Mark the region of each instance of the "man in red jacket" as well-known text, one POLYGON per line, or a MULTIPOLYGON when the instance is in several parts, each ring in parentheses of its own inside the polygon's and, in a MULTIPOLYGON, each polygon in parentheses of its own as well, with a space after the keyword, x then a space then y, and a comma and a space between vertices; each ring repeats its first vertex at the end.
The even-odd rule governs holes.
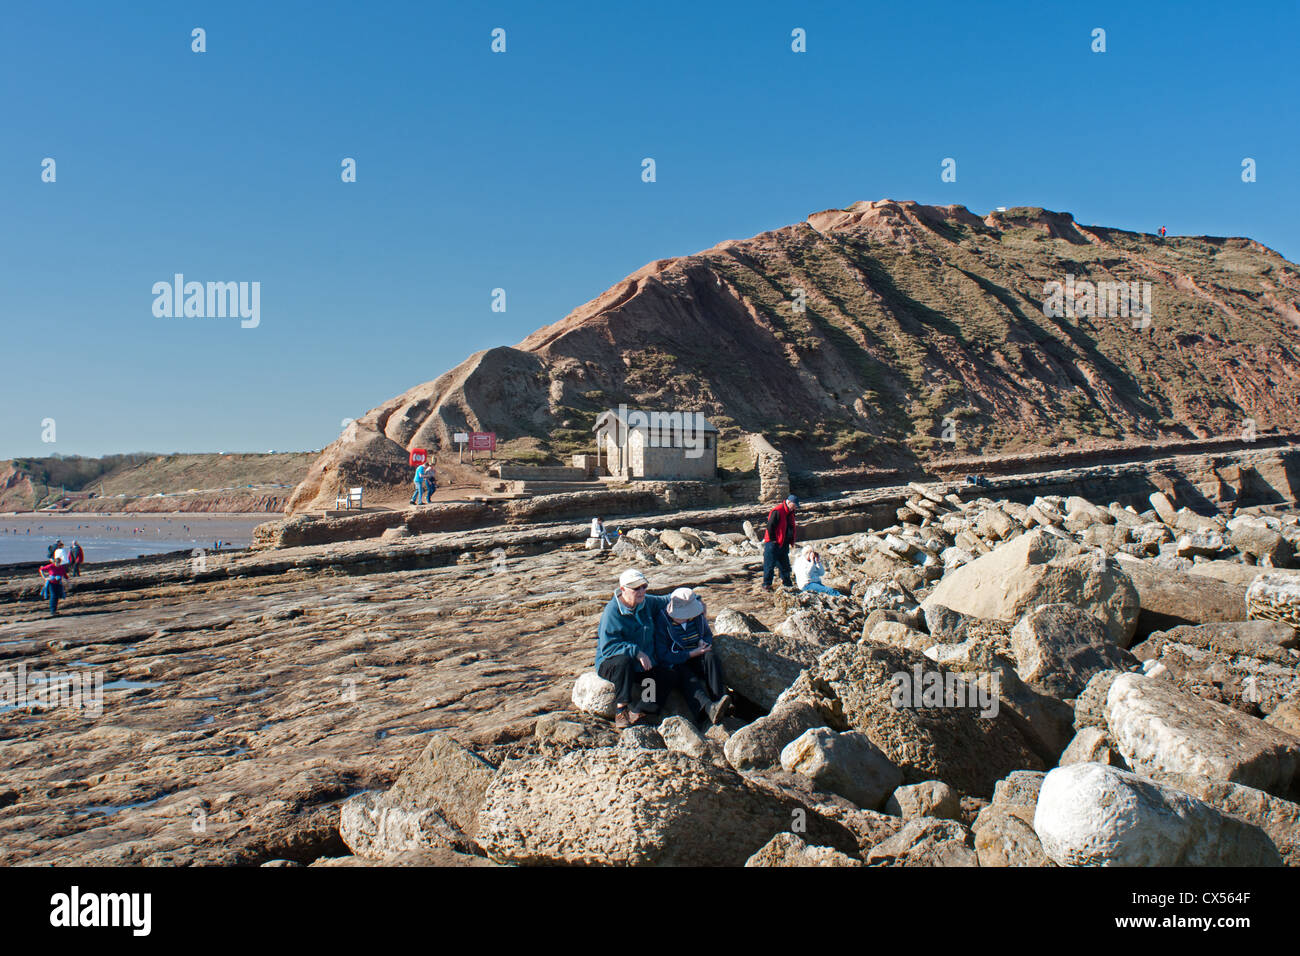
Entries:
POLYGON ((779 567, 783 584, 788 587, 792 585, 789 552, 796 539, 796 528, 795 515, 798 505, 798 499, 792 494, 769 512, 764 539, 763 585, 765 591, 771 588, 775 569, 779 567))

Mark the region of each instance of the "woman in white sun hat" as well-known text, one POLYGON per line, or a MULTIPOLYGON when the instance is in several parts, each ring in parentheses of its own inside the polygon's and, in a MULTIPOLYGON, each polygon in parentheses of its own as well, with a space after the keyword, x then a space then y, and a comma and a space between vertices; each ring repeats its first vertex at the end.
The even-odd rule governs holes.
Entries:
POLYGON ((665 607, 656 617, 656 661, 663 667, 669 670, 699 719, 716 724, 729 714, 732 702, 726 691, 725 675, 717 655, 713 650, 713 636, 708 626, 705 605, 689 587, 681 587, 673 591, 665 607))

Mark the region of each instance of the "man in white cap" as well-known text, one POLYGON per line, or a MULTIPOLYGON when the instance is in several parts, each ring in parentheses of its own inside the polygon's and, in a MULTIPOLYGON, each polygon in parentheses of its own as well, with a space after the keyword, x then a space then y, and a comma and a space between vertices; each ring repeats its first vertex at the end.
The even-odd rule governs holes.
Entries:
POLYGON ((731 698, 726 692, 725 679, 720 661, 712 646, 713 636, 708 626, 705 605, 689 587, 682 587, 673 591, 664 610, 657 616, 656 641, 658 663, 671 672, 674 685, 680 687, 699 720, 717 724, 731 711, 731 698))
POLYGON ((639 722, 649 713, 656 712, 673 676, 657 665, 655 658, 655 619, 668 603, 668 598, 647 594, 648 580, 637 569, 627 569, 621 574, 616 592, 604 609, 599 624, 596 669, 600 677, 614 684, 616 705, 615 724, 620 730, 639 722))

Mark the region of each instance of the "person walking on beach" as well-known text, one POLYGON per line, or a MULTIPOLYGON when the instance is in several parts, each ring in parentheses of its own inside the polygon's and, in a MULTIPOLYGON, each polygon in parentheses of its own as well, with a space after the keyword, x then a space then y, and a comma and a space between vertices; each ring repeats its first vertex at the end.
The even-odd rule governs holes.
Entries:
POLYGON ((41 593, 42 598, 48 598, 51 616, 57 616, 58 601, 64 597, 64 583, 67 572, 67 566, 60 562, 53 561, 39 568, 44 583, 41 593))
POLYGON ((779 567, 783 584, 788 587, 792 586, 789 551, 796 539, 796 528, 795 513, 798 507, 798 499, 792 494, 768 513, 764 541, 763 580, 763 590, 770 590, 773 580, 775 570, 779 567))
POLYGON ((433 496, 437 489, 436 477, 432 461, 426 463, 425 479, 427 488, 427 503, 432 503, 433 496))
POLYGON ((74 540, 71 550, 70 571, 71 575, 75 577, 80 575, 80 567, 84 559, 84 552, 78 541, 74 540))

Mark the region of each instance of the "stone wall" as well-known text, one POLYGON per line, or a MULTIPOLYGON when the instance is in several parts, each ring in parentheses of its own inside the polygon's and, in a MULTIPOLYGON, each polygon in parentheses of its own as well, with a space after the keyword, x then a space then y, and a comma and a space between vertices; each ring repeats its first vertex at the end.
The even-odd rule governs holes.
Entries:
POLYGON ((756 456, 760 487, 759 496, 759 503, 769 504, 778 502, 785 498, 790 492, 789 476, 783 455, 776 449, 761 435, 751 434, 749 438, 750 445, 756 456))

